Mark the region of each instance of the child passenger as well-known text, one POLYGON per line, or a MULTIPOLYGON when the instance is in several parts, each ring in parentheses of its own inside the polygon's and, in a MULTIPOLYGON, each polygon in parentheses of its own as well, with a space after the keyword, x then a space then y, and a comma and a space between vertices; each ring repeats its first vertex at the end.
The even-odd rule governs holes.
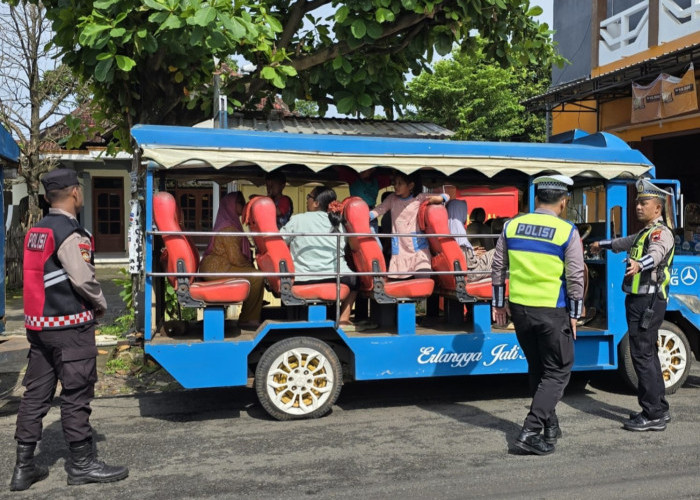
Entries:
MULTIPOLYGON (((343 231, 340 227, 342 207, 336 200, 335 190, 322 186, 317 186, 307 196, 307 212, 293 215, 287 224, 281 228, 280 232, 289 246, 295 269, 295 281, 299 284, 326 283, 336 281, 335 276, 304 276, 303 273, 336 273, 340 264, 340 274, 352 273, 343 258, 343 251, 345 247, 345 238, 341 236, 339 244, 340 259, 338 256, 337 238, 333 236, 310 235, 302 236, 294 233, 335 233, 343 231)), ((339 322, 346 328, 351 326, 350 318, 351 310, 357 294, 357 280, 355 276, 344 275, 340 277, 340 282, 347 285, 351 291, 341 304, 339 322)))
POLYGON ((465 225, 467 218, 467 203, 463 200, 455 199, 449 201, 446 206, 448 215, 448 221, 450 233, 455 235, 455 239, 464 253, 466 258, 468 268, 467 281, 471 282, 490 277, 491 271, 491 265, 495 249, 486 251, 483 247, 474 248, 467 237, 467 233, 465 229, 465 225))
MULTIPOLYGON (((250 243, 246 236, 214 236, 205 251, 198 270, 203 273, 250 272, 259 272, 253 267, 250 243)), ((231 232, 242 233, 243 229, 240 220, 240 216, 243 212, 245 201, 243 194, 239 190, 227 194, 221 199, 213 231, 218 232, 231 232)), ((250 283, 249 295, 243 303, 238 323, 241 329, 256 329, 260 323, 264 282, 262 277, 245 277, 250 283)), ((221 277, 209 277, 208 280, 221 279, 221 277)))
POLYGON ((288 222, 293 212, 293 202, 288 196, 281 194, 286 184, 286 177, 283 172, 278 171, 268 172, 265 178, 267 196, 271 198, 275 204, 277 225, 278 229, 288 222))
MULTIPOLYGON (((418 211, 423 201, 427 200, 432 204, 439 204, 449 200, 449 196, 445 194, 435 195, 422 192, 422 185, 417 174, 407 175, 398 171, 394 178, 394 193, 390 195, 379 205, 370 211, 370 219, 374 219, 391 210, 392 232, 396 234, 420 234, 418 223, 418 211)), ((416 271, 431 271, 431 257, 427 239, 423 237, 401 237, 393 236, 392 241, 392 253, 389 268, 390 277, 404 279, 412 277, 412 273, 416 271)), ((419 277, 427 277, 426 274, 419 277)))

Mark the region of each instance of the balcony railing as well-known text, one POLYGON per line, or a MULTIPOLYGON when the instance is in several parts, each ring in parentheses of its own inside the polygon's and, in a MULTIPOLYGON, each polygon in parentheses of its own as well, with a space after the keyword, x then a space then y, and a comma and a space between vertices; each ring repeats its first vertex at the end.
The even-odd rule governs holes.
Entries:
POLYGON ((684 36, 700 31, 700 0, 692 0, 689 6, 685 8, 681 8, 676 0, 661 0, 659 14, 659 43, 665 43, 684 36))
POLYGON ((649 14, 649 1, 645 0, 613 16, 606 19, 600 23, 599 65, 602 66, 618 60, 624 57, 638 53, 648 48, 649 14))
POLYGON ((598 49, 598 66, 602 66, 646 50, 651 46, 663 44, 700 31, 700 0, 651 0, 654 5, 658 5, 658 16, 656 8, 650 8, 650 0, 644 0, 623 11, 612 16, 600 22, 598 49))

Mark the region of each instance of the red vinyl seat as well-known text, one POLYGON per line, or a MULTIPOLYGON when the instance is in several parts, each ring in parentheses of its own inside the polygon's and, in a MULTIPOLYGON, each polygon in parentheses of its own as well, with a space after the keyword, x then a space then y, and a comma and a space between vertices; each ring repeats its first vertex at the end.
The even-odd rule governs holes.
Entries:
MULTIPOLYGON (((461 302, 473 302, 477 300, 490 300, 492 296, 492 284, 490 278, 485 278, 478 281, 469 283, 466 278, 466 274, 458 274, 454 275, 437 275, 440 293, 453 296, 461 302)), ((440 236, 428 238, 432 257, 431 264, 434 271, 467 272, 468 268, 464 252, 453 237, 440 236)), ((424 203, 419 210, 419 226, 425 234, 450 234, 447 211, 444 206, 424 203)), ((508 284, 506 280, 506 291, 508 284)))
MULTIPOLYGON (((187 277, 168 277, 175 288, 179 301, 183 306, 202 307, 209 305, 227 305, 241 302, 247 298, 250 290, 250 283, 244 279, 226 279, 204 282, 194 282, 194 276, 197 272, 200 259, 199 254, 192 240, 185 235, 162 235, 166 248, 161 260, 167 273, 188 273, 187 277)), ((153 207, 154 221, 159 231, 182 231, 177 216, 178 211, 174 197, 169 193, 161 191, 154 195, 153 207)))
MULTIPOLYGON (((264 272, 277 273, 294 273, 295 269, 289 248, 278 230, 276 222, 276 208, 272 199, 268 197, 259 196, 252 199, 246 207, 244 221, 250 228, 252 232, 279 233, 271 236, 254 236, 256 251, 256 261, 260 270, 264 272)), ((285 305, 301 305, 318 302, 335 302, 338 296, 336 283, 305 284, 294 284, 294 277, 266 276, 266 280, 273 294, 281 298, 285 305)), ((340 300, 344 300, 351 291, 346 284, 340 284, 340 300)))
MULTIPOLYGON (((434 281, 429 278, 421 278, 393 281, 387 280, 385 276, 361 275, 360 280, 360 291, 371 292, 375 300, 380 303, 394 303, 400 301, 411 301, 421 299, 431 295, 434 288, 434 281)), ((386 267, 382 249, 374 236, 348 236, 348 241, 356 268, 358 272, 367 272, 382 273, 386 272, 386 267)), ((343 203, 343 214, 347 233, 370 233, 369 216, 369 206, 359 197, 349 197, 343 203)))

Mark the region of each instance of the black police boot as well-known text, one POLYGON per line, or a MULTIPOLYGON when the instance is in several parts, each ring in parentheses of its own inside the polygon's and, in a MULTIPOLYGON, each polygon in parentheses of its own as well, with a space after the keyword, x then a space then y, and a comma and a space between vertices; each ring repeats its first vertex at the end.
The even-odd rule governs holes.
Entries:
POLYGON ((562 432, 559 426, 558 418, 555 416, 545 424, 543 431, 543 438, 545 442, 552 445, 556 444, 557 440, 562 437, 562 432))
POLYGON ((27 444, 18 443, 17 448, 17 456, 16 463, 11 481, 10 488, 11 491, 20 491, 28 489, 34 483, 45 479, 49 473, 48 468, 34 464, 34 454, 37 443, 27 444))
POLYGON ((555 451, 555 446, 546 442, 540 435, 538 430, 523 428, 520 434, 514 443, 514 446, 531 454, 542 455, 546 455, 555 451))
POLYGON ((70 444, 70 460, 66 465, 66 470, 68 475, 67 482, 68 485, 78 485, 90 483, 104 483, 118 481, 124 479, 128 476, 128 468, 123 466, 110 466, 97 459, 91 438, 90 440, 70 444))
MULTIPOLYGON (((662 419, 667 423, 670 422, 672 418, 669 410, 665 410, 662 415, 662 419)), ((629 420, 634 420, 638 418, 639 416, 644 415, 642 411, 638 412, 631 412, 629 415, 629 420)))

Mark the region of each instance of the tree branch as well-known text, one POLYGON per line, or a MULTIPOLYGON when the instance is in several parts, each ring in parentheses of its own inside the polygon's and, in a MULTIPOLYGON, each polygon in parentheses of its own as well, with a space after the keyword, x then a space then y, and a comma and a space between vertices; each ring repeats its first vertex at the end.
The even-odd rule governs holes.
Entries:
MULTIPOLYGON (((313 54, 307 55, 292 59, 292 66, 298 71, 304 71, 334 58, 340 55, 346 55, 355 52, 369 44, 363 43, 352 49, 344 40, 333 45, 320 50, 313 54)), ((431 14, 408 14, 392 24, 387 25, 378 40, 384 39, 398 34, 408 29, 420 24, 424 20, 434 16, 441 9, 437 5, 435 9, 431 14)))
POLYGON ((310 1, 302 0, 298 0, 290 6, 288 11, 289 15, 283 31, 276 45, 277 49, 286 48, 299 28, 299 25, 303 19, 304 15, 324 5, 331 3, 331 0, 316 0, 310 1))

